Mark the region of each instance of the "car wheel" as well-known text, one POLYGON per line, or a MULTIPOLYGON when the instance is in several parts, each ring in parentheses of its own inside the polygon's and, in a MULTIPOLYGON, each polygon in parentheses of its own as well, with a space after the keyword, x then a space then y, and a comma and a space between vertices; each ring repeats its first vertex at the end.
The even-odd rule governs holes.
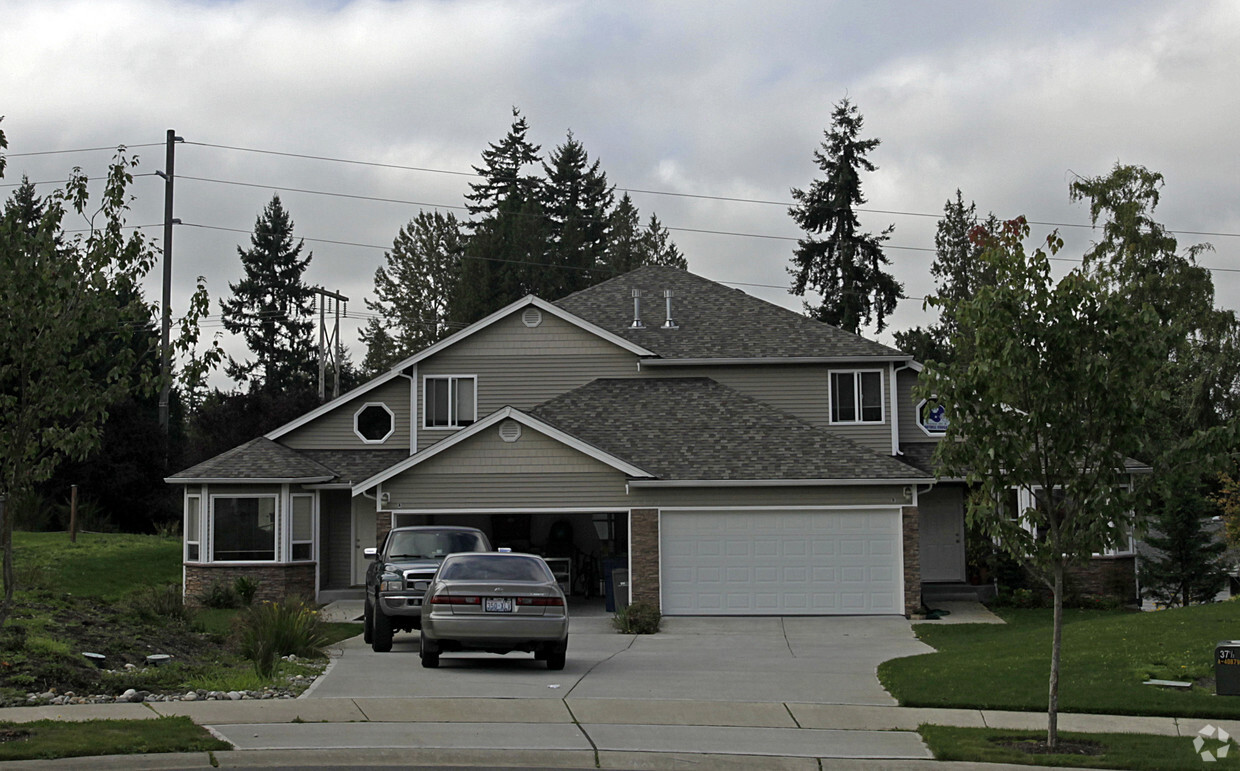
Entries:
POLYGON ((366 644, 371 644, 373 641, 373 607, 368 603, 366 603, 364 609, 363 625, 364 629, 363 634, 363 639, 366 644))
POLYGON ((372 650, 376 652, 387 652, 391 650, 393 641, 393 631, 392 620, 384 613, 380 607, 375 607, 372 614, 373 618, 372 625, 372 650))
POLYGON ((438 646, 433 642, 429 640, 426 636, 422 636, 420 642, 420 653, 421 663, 424 668, 437 668, 439 665, 439 653, 438 646))
POLYGON ((547 651, 546 660, 548 669, 555 671, 563 670, 566 662, 567 643, 567 639, 553 645, 547 651))

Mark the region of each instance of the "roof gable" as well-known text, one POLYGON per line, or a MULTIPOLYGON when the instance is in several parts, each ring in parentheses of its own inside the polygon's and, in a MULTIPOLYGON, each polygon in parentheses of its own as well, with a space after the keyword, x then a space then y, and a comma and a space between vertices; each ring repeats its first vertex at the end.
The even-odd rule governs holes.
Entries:
POLYGON ((455 345, 512 314, 528 306, 533 306, 639 356, 650 356, 654 354, 637 343, 618 336, 613 333, 533 295, 528 295, 522 299, 510 304, 460 331, 424 349, 400 362, 387 372, 266 434, 266 438, 275 440, 309 423, 342 405, 400 376, 405 369, 445 349, 455 345))
POLYGON ((336 473, 331 469, 291 449, 263 437, 259 437, 169 477, 165 481, 172 483, 218 482, 224 481, 326 483, 336 477, 336 473))
POLYGON ((676 268, 649 265, 580 291, 555 302, 558 307, 668 359, 877 358, 905 361, 910 357, 895 349, 817 321, 732 288, 676 268), (642 328, 633 329, 633 289, 642 290, 642 328), (678 329, 662 328, 666 316, 664 290, 673 290, 672 315, 678 329))

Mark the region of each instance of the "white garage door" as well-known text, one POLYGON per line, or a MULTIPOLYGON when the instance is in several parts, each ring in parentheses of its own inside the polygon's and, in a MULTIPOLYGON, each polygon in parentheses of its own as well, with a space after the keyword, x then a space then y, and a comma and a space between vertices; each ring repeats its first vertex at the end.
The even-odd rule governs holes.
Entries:
POLYGON ((662 512, 660 525, 662 611, 669 615, 770 615, 903 614, 899 510, 858 510, 854 511, 716 511, 662 512))

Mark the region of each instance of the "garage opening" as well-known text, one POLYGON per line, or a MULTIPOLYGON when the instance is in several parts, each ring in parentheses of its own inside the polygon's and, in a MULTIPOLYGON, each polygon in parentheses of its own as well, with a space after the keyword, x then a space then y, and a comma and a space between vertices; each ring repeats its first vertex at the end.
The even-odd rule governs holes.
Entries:
POLYGON ((610 589, 614 598, 614 586, 611 581, 612 571, 628 567, 629 516, 627 511, 570 513, 548 512, 478 514, 437 513, 433 514, 394 514, 394 526, 445 524, 475 527, 483 531, 494 546, 544 556, 567 595, 582 599, 607 598, 610 589))

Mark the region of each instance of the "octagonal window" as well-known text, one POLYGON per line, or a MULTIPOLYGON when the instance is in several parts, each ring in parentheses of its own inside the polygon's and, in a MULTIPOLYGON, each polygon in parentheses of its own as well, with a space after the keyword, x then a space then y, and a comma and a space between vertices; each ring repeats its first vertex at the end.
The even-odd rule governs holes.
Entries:
POLYGON ((354 415, 354 429, 357 436, 365 443, 381 443, 387 440, 395 430, 395 414, 383 403, 367 403, 354 415))

